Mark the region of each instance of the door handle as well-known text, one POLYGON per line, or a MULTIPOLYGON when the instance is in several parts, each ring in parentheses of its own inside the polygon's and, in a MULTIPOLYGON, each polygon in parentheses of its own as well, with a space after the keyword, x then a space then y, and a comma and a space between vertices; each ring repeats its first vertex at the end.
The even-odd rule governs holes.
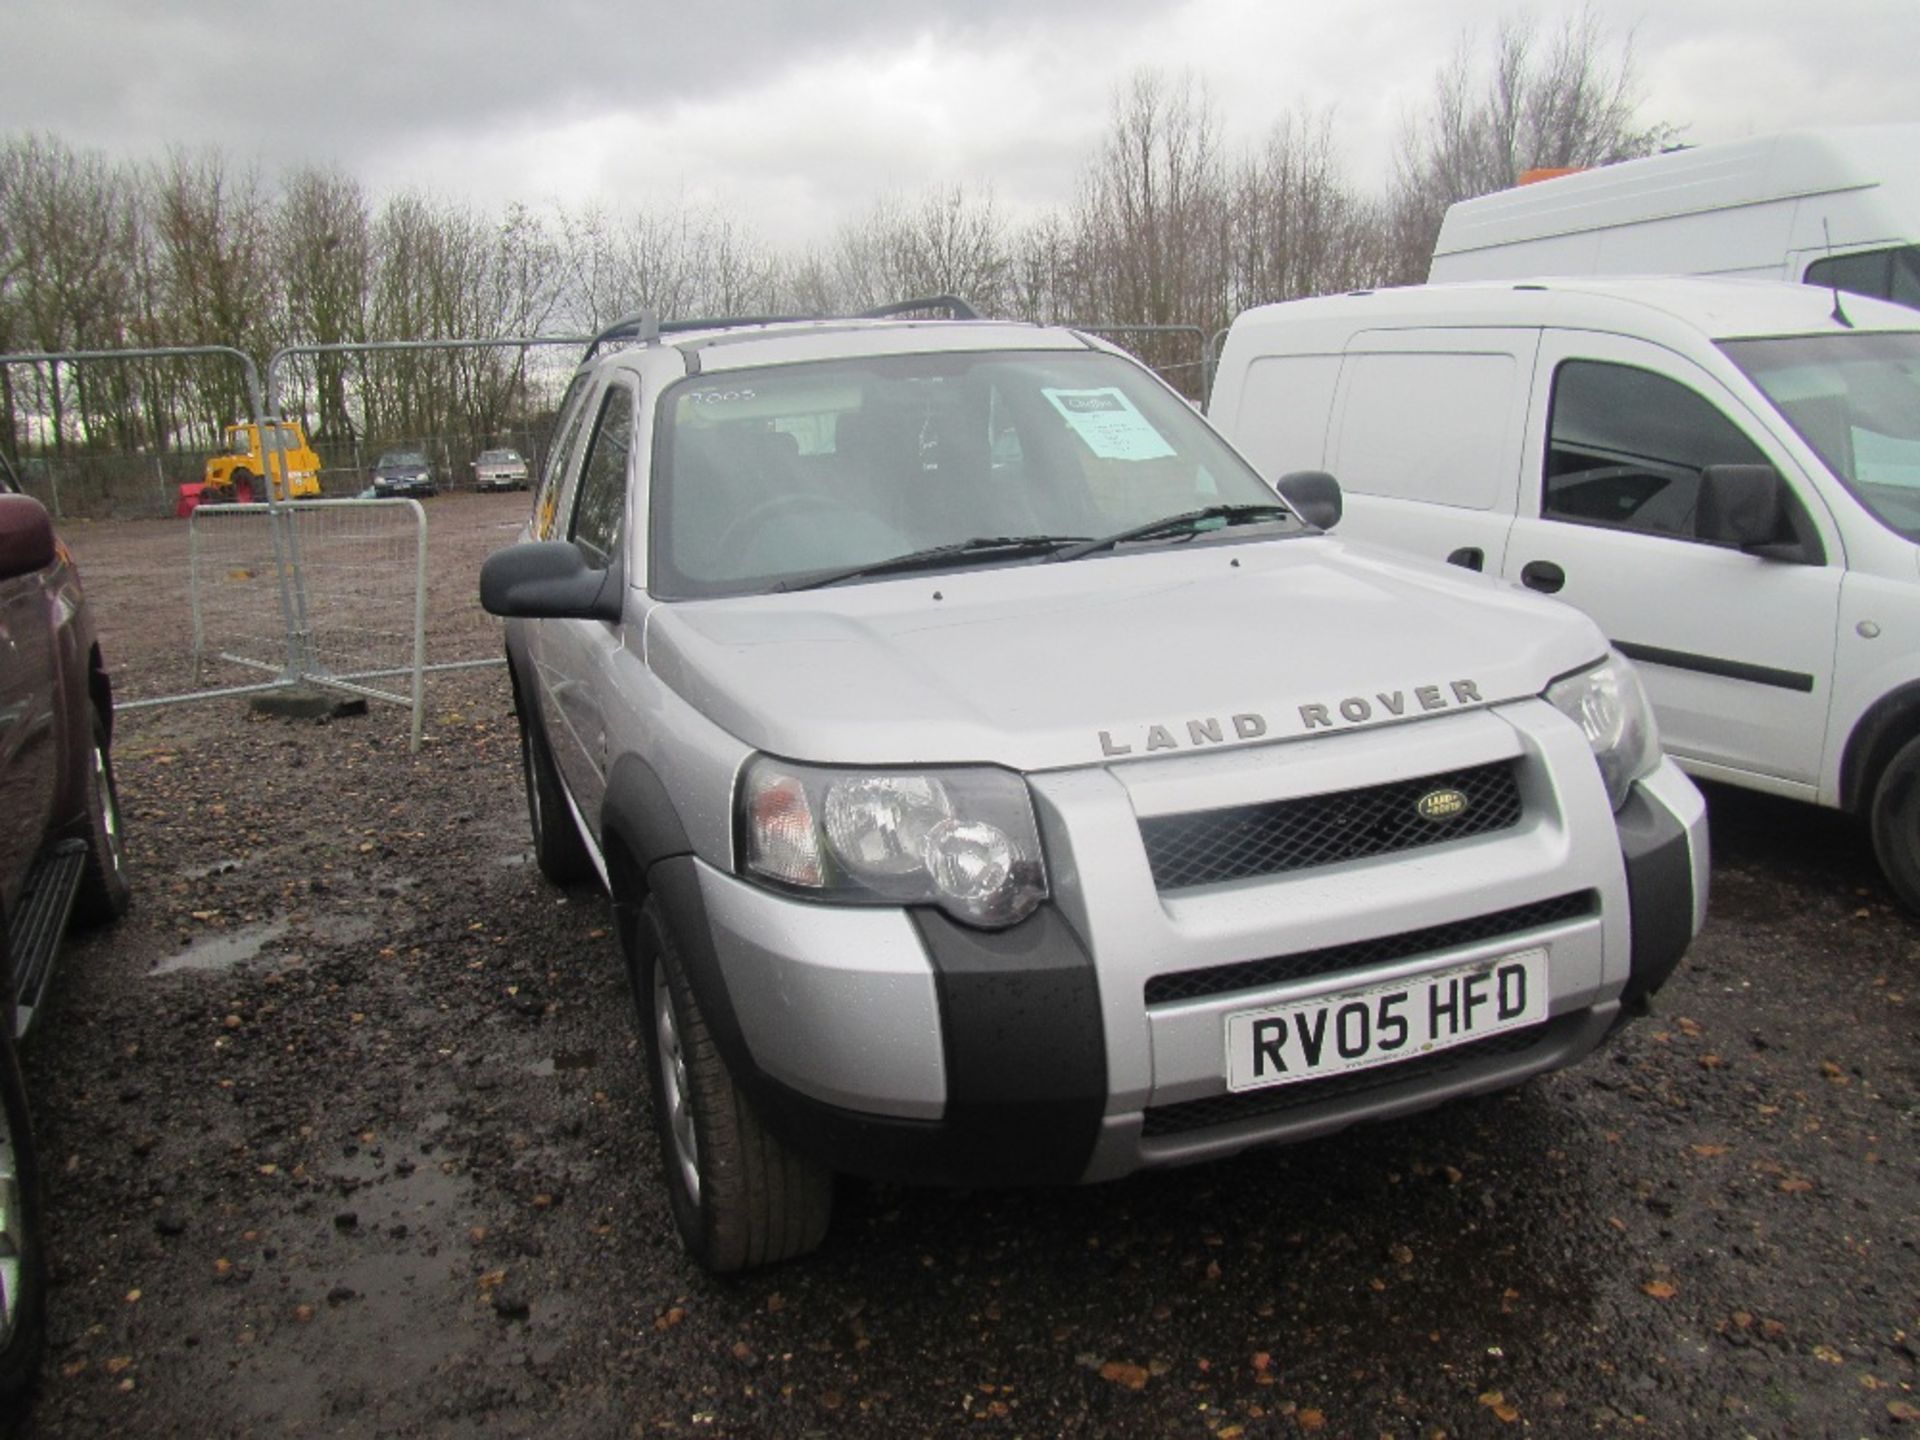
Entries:
POLYGON ((1482 571, 1484 564, 1484 552, 1482 547, 1458 547, 1446 557, 1447 563, 1477 572, 1482 571))
POLYGON ((1564 570, 1554 562, 1537 560, 1526 563, 1522 570, 1520 578, 1523 585, 1540 593, 1547 594, 1557 593, 1563 586, 1566 578, 1564 570))

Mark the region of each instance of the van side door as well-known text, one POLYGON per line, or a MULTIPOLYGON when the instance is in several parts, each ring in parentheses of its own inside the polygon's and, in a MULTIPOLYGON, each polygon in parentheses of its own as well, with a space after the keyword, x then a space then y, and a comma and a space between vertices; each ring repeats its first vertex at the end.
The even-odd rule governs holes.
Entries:
POLYGON ((1844 558, 1837 533, 1816 492, 1760 418, 1708 371, 1671 350, 1629 337, 1549 329, 1541 344, 1527 428, 1528 477, 1503 571, 1510 579, 1575 605, 1596 620, 1616 647, 1635 660, 1656 710, 1663 746, 1695 773, 1812 800, 1820 772, 1831 691, 1844 558), (1696 509, 1702 469, 1713 464, 1767 464, 1783 477, 1788 519, 1809 564, 1758 556, 1695 538, 1696 509))
POLYGON ((1325 464, 1341 483, 1345 513, 1339 533, 1350 538, 1374 541, 1478 571, 1501 573, 1518 496, 1522 437, 1540 332, 1532 329, 1429 328, 1362 331, 1349 340, 1334 397, 1325 464))

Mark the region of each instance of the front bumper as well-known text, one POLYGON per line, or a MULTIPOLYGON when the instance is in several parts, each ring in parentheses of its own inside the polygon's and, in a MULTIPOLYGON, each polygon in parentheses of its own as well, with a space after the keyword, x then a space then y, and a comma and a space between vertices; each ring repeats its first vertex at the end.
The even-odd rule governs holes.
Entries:
MULTIPOLYGON (((1293 878, 1159 895, 1138 856, 1138 815, 1158 804, 1149 767, 1131 766, 1126 786, 1106 771, 1035 777, 1057 898, 1010 932, 976 932, 934 912, 842 908, 779 897, 687 857, 656 866, 655 888, 691 961, 692 978, 730 1064, 775 1132, 839 1170, 906 1182, 973 1185, 1092 1181, 1311 1136, 1505 1086, 1583 1058, 1671 975, 1705 915, 1707 862, 1704 803, 1670 761, 1640 782, 1618 816, 1609 816, 1597 775, 1572 728, 1535 713, 1522 716, 1512 745, 1536 783, 1551 774, 1592 774, 1592 784, 1533 794, 1528 825, 1424 853, 1328 867, 1293 878), (1221 1035, 1227 1013, 1419 975, 1541 944, 1553 955, 1553 998, 1545 1023, 1393 1065, 1266 1090, 1227 1092, 1221 1035), (1154 1003, 1142 983, 1156 972, 1412 936, 1433 947, 1285 983, 1154 1003), (1517 924, 1482 935, 1490 915, 1517 924)), ((1402 732, 1392 750, 1413 773, 1487 740, 1494 717, 1482 714, 1402 732)), ((1284 771, 1312 770, 1301 746, 1284 771)), ((1365 762, 1348 735, 1344 760, 1365 762)))

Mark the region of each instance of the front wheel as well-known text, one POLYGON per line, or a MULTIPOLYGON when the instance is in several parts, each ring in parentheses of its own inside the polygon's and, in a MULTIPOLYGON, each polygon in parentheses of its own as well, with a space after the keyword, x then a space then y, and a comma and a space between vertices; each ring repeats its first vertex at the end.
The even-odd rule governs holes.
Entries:
POLYGON ((117 919, 128 907, 131 895, 121 811, 112 767, 106 725, 98 711, 93 711, 86 779, 88 821, 87 856, 74 906, 75 921, 84 926, 102 925, 117 919))
MULTIPOLYGON (((44 1345, 45 1267, 42 1243, 42 1204, 37 1161, 27 1101, 10 1019, 0 1025, 0 1413, 12 1414, 21 1408, 35 1380, 44 1345)), ((5 933, 0 929, 0 958, 5 954, 5 933)))
POLYGON ((1871 832, 1878 862, 1901 903, 1911 912, 1920 913, 1920 736, 1906 743, 1882 773, 1874 792, 1871 813, 1871 832))
POLYGON ((685 1247, 704 1268, 716 1273, 735 1273, 809 1253, 823 1241, 831 1218, 833 1178, 830 1170, 797 1153, 765 1129, 719 1053, 688 981, 677 945, 651 897, 642 906, 632 978, 646 1044, 654 1123, 674 1220, 685 1247))

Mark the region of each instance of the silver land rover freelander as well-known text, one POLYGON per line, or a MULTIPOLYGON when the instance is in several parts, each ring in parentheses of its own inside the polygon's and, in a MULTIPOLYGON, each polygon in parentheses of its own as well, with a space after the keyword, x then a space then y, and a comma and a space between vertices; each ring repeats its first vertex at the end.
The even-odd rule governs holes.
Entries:
POLYGON ((486 562, 481 597, 505 626, 537 859, 555 882, 597 876, 611 895, 644 1035, 665 1179, 683 1240, 705 1266, 732 1271, 807 1252, 826 1233, 834 1172, 966 1186, 1094 1181, 1310 1136, 1512 1084, 1588 1054, 1670 975, 1703 918, 1708 857, 1701 797, 1661 752, 1635 673, 1581 614, 1499 582, 1340 541, 1338 488, 1322 474, 1267 484, 1168 386, 1112 346, 1066 329, 981 321, 946 298, 850 320, 625 321, 595 340, 567 395, 524 539, 486 562))

